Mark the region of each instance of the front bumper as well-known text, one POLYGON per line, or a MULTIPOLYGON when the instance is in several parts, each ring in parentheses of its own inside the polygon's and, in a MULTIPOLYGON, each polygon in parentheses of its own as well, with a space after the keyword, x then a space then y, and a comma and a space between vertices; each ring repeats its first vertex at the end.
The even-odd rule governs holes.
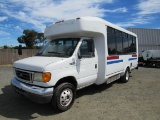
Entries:
POLYGON ((19 81, 15 78, 14 77, 11 81, 11 83, 14 87, 15 91, 20 94, 33 101, 39 103, 47 103, 51 101, 53 94, 54 89, 53 87, 49 88, 44 88, 31 85, 26 84, 19 81))

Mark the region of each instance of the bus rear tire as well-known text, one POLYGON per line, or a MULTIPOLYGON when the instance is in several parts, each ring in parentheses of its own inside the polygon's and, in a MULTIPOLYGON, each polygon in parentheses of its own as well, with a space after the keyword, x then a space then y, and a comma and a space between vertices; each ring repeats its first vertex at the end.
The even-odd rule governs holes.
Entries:
POLYGON ((120 78, 121 82, 126 83, 129 81, 130 76, 130 72, 129 68, 127 68, 124 75, 120 78))

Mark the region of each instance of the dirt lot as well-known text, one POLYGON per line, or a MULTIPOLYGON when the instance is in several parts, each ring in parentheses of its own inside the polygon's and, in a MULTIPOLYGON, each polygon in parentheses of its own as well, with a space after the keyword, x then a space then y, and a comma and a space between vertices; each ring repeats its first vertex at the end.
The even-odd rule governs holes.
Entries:
POLYGON ((109 85, 104 84, 99 86, 94 85, 81 90, 77 91, 77 97, 74 104, 71 109, 63 113, 56 113, 49 104, 44 104, 42 105, 34 103, 16 94, 13 90, 10 84, 10 79, 13 77, 12 66, 0 66, 0 120, 9 119, 36 119, 59 120, 116 120, 160 120, 160 69, 154 68, 139 68, 139 70, 134 70, 131 75, 131 78, 129 82, 125 84, 121 84, 120 82, 115 82, 109 85))

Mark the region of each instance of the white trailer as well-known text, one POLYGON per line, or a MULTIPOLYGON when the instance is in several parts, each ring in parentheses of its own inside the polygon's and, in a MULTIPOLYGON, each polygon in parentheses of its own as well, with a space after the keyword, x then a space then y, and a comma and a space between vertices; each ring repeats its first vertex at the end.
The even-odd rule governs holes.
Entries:
POLYGON ((95 17, 83 17, 64 21, 60 21, 46 27, 44 34, 48 41, 50 41, 46 45, 36 56, 20 60, 14 63, 14 71, 15 77, 11 80, 11 84, 15 87, 15 89, 18 93, 22 94, 33 101, 41 103, 51 102, 54 108, 60 111, 65 111, 69 109, 72 105, 74 101, 76 94, 76 90, 80 89, 93 84, 99 85, 105 83, 110 83, 120 78, 122 82, 128 82, 130 73, 133 68, 138 68, 138 46, 137 35, 124 29, 119 27, 99 18, 95 17))
POLYGON ((142 60, 140 61, 143 65, 147 65, 152 66, 160 67, 160 50, 146 50, 142 52, 142 60))

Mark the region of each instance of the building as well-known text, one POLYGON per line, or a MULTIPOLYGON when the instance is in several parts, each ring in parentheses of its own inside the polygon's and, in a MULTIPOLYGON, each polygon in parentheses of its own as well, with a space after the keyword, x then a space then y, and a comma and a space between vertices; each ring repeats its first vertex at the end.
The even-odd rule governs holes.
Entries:
POLYGON ((139 51, 138 49, 139 55, 140 58, 142 54, 142 51, 147 50, 160 50, 160 29, 154 29, 138 28, 127 28, 127 30, 128 30, 136 34, 137 34, 138 38, 138 43, 139 51))

